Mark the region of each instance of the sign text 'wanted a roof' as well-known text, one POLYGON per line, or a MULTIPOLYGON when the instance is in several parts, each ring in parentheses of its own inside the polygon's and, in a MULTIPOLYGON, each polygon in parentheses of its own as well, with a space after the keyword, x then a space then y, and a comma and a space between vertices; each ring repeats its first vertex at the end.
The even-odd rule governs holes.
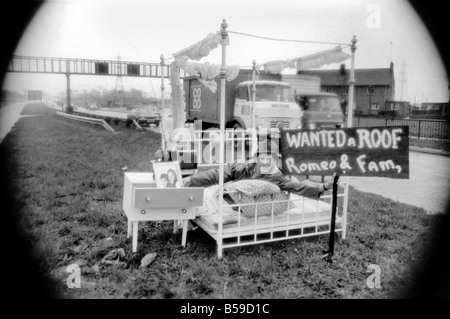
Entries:
POLYGON ((409 126, 394 126, 392 127, 376 127, 314 130, 282 130, 281 135, 282 170, 284 174, 293 175, 330 175, 335 172, 340 175, 355 176, 372 176, 409 179, 409 126))

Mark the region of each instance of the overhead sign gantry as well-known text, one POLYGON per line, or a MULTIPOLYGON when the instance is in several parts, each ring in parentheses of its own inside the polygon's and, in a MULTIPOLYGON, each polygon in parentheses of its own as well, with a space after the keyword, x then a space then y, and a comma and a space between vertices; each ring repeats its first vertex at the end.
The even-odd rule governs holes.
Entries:
MULTIPOLYGON (((86 59, 25 56, 13 55, 7 69, 8 72, 32 73, 47 74, 64 74, 67 78, 67 105, 71 105, 70 100, 70 75, 88 75, 111 76, 146 77, 147 78, 168 78, 170 74, 170 65, 166 65, 162 59, 162 63, 136 62, 117 60, 106 60, 86 59)), ((180 77, 184 77, 187 75, 184 70, 180 70, 180 77)))

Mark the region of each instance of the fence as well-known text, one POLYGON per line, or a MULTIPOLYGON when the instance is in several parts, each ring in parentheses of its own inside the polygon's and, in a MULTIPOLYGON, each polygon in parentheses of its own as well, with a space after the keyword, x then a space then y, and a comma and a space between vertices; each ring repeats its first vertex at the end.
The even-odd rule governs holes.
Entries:
POLYGON ((391 118, 362 117, 361 117, 355 117, 353 120, 353 126, 356 127, 390 126, 409 126, 409 134, 410 138, 423 139, 450 140, 450 122, 446 120, 415 119, 391 118))

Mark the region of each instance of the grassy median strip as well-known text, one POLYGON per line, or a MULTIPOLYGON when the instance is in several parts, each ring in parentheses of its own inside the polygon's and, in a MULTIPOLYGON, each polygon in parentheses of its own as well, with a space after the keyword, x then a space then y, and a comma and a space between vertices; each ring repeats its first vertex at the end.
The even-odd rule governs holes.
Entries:
POLYGON ((422 209, 399 203, 376 195, 359 192, 350 187, 348 226, 347 239, 336 239, 334 263, 327 263, 322 258, 322 251, 328 248, 328 235, 225 250, 224 259, 218 260, 216 256, 215 243, 201 228, 188 233, 187 247, 181 247, 181 233, 172 234, 173 221, 166 221, 141 223, 139 231, 139 249, 137 253, 131 253, 131 239, 126 239, 127 223, 122 208, 124 171, 151 172, 150 159, 160 144, 160 135, 151 131, 140 132, 120 125, 114 127, 115 133, 107 132, 102 128, 72 121, 52 114, 42 116, 21 118, 1 145, 2 154, 9 155, 6 167, 12 187, 12 196, 19 204, 20 226, 33 241, 33 253, 41 259, 40 269, 52 277, 53 289, 68 298, 388 298, 400 296, 415 280, 415 268, 429 251, 431 234, 443 217, 439 215, 430 216, 422 209), (67 288, 67 265, 79 263, 81 271, 81 289, 67 288), (366 271, 370 264, 380 265, 381 273, 381 288, 369 288, 366 283, 370 273, 366 271), (101 260, 112 250, 121 248, 126 252, 122 263, 102 265, 101 260), (156 259, 148 267, 139 268, 141 260, 148 253, 157 253, 156 259))

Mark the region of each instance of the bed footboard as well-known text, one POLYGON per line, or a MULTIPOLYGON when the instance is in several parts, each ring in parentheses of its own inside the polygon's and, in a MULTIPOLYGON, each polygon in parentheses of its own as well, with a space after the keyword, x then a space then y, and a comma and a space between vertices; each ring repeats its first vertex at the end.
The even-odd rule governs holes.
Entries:
MULTIPOLYGON (((264 202, 239 204, 226 204, 222 213, 203 213, 193 221, 216 241, 218 258, 222 257, 224 248, 228 248, 272 242, 325 234, 329 234, 330 230, 332 205, 331 204, 331 195, 325 195, 316 200, 296 195, 291 193, 287 200, 280 200, 264 202), (286 208, 280 211, 280 207, 286 208)), ((337 211, 335 232, 340 232, 345 239, 348 188, 345 182, 339 182, 338 195, 341 201, 337 211)))

